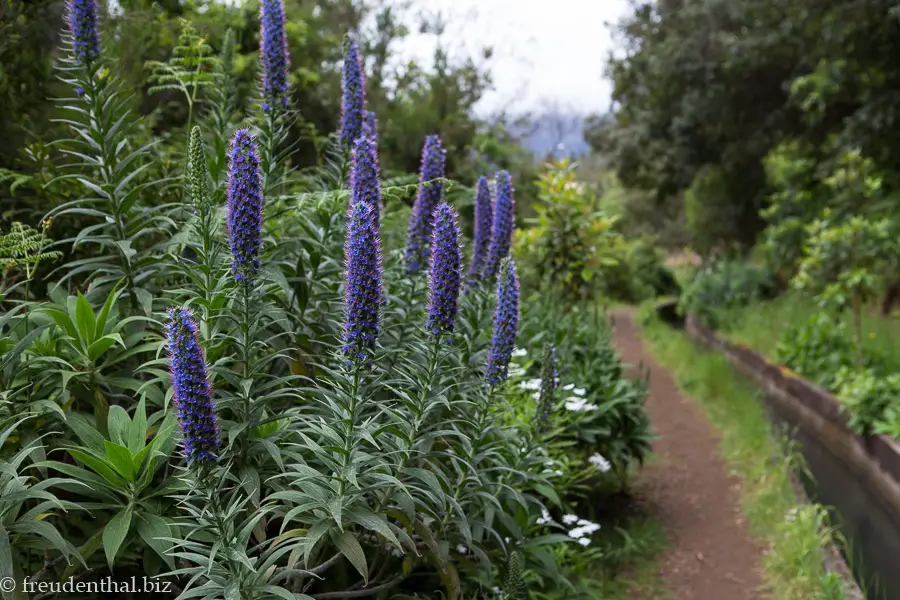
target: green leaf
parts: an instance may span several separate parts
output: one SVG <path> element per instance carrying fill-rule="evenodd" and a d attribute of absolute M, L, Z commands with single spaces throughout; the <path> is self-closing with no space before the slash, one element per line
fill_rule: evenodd
<path fill-rule="evenodd" d="M 118 445 L 127 446 L 128 433 L 131 426 L 131 420 L 124 408 L 118 405 L 111 405 L 109 409 L 107 420 L 107 425 L 110 439 Z"/>
<path fill-rule="evenodd" d="M 85 297 L 79 291 L 76 303 L 76 322 L 80 337 L 85 347 L 92 343 L 95 337 L 94 334 L 96 326 L 96 319 L 92 307 Z"/>
<path fill-rule="evenodd" d="M 112 571 L 117 554 L 129 531 L 131 523 L 133 510 L 131 505 L 130 505 L 114 516 L 104 528 L 102 537 L 103 545 L 109 567 Z"/>
<path fill-rule="evenodd" d="M 101 458 L 79 448 L 66 448 L 66 450 L 71 456 L 99 474 L 113 486 L 118 489 L 123 489 L 125 482 L 122 477 L 118 475 L 114 467 L 105 458 Z M 108 442 L 104 439 L 104 444 Z"/>
<path fill-rule="evenodd" d="M 108 441 L 104 441 L 107 457 L 117 472 L 123 476 L 128 482 L 135 482 L 135 467 L 133 457 L 127 447 Z"/>
<path fill-rule="evenodd" d="M 332 530 L 331 537 L 341 554 L 345 556 L 360 574 L 363 578 L 365 583 L 368 584 L 368 569 L 365 555 L 361 546 L 356 538 L 349 532 L 338 533 Z"/>
<path fill-rule="evenodd" d="M 166 553 L 172 548 L 172 542 L 167 539 L 173 537 L 171 529 L 167 521 L 163 518 L 155 514 L 149 513 L 140 513 L 137 515 L 137 531 L 140 536 L 147 544 L 151 548 L 166 562 L 170 569 L 175 569 L 174 558 Z"/>
<path fill-rule="evenodd" d="M 146 443 L 147 429 L 147 423 L 145 405 L 145 400 L 142 398 L 135 409 L 133 420 L 130 422 L 127 435 L 128 449 L 132 454 L 136 454 L 144 448 Z"/>
<path fill-rule="evenodd" d="M 103 336 L 107 321 L 112 308 L 119 296 L 118 288 L 121 282 L 120 280 L 110 292 L 97 318 L 95 330 L 95 339 Z"/>
<path fill-rule="evenodd" d="M 119 334 L 108 334 L 96 340 L 89 345 L 87 349 L 87 354 L 89 359 L 94 362 L 106 352 L 113 344 L 118 343 L 124 347 L 124 343 Z"/>
<path fill-rule="evenodd" d="M 386 520 L 382 517 L 362 508 L 354 508 L 347 511 L 347 514 L 350 519 L 367 529 L 377 532 L 399 548 L 402 549 L 400 542 L 388 525 Z"/>

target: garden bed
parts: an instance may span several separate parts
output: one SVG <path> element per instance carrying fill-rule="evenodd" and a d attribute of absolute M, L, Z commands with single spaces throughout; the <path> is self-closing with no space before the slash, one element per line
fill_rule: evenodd
<path fill-rule="evenodd" d="M 869 597 L 900 598 L 900 574 L 894 568 L 895 558 L 900 552 L 900 444 L 884 436 L 860 436 L 851 431 L 837 399 L 829 393 L 752 350 L 724 339 L 714 331 L 688 316 L 685 329 L 693 339 L 707 347 L 721 351 L 734 366 L 763 390 L 767 407 L 774 421 L 788 426 L 792 438 L 799 442 L 815 484 L 809 491 L 814 500 L 835 508 L 840 517 L 838 525 L 850 541 L 856 575 L 871 586 L 874 576 L 879 593 Z"/>

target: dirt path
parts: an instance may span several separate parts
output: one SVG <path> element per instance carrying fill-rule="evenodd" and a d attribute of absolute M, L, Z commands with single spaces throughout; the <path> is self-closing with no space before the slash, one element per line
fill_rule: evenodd
<path fill-rule="evenodd" d="M 679 600 L 753 600 L 765 597 L 758 591 L 761 583 L 758 566 L 761 551 L 751 541 L 738 509 L 739 482 L 728 476 L 719 451 L 718 438 L 698 407 L 682 396 L 670 374 L 657 363 L 645 348 L 631 310 L 614 311 L 615 325 L 613 335 L 615 345 L 623 360 L 632 365 L 642 364 L 650 369 L 650 387 L 647 407 L 655 432 L 659 437 L 654 444 L 655 458 L 639 476 L 640 485 L 667 532 L 670 543 L 661 560 L 661 572 L 672 598 Z"/>

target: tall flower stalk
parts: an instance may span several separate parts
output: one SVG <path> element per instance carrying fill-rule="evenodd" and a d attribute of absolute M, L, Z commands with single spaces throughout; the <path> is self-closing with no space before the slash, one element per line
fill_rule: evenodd
<path fill-rule="evenodd" d="M 343 62 L 342 85 L 342 116 L 340 132 L 342 145 L 348 149 L 352 148 L 357 139 L 362 136 L 365 105 L 365 81 L 360 53 L 357 43 L 349 37 L 346 42 Z"/>
<path fill-rule="evenodd" d="M 345 301 L 345 329 L 343 351 L 351 362 L 363 363 L 369 360 L 374 352 L 379 332 L 381 304 L 383 298 L 381 249 L 377 230 L 374 226 L 373 215 L 374 209 L 368 203 L 358 200 L 354 192 L 348 212 L 347 235 L 345 245 L 345 274 L 346 278 Z"/>
<path fill-rule="evenodd" d="M 260 4 L 260 61 L 261 71 L 262 105 L 263 110 L 267 112 L 273 111 L 277 112 L 287 107 L 288 103 L 288 72 L 290 64 L 290 60 L 285 32 L 285 12 L 283 0 L 262 0 Z"/>
<path fill-rule="evenodd" d="M 460 236 L 456 211 L 443 201 L 435 210 L 429 274 L 429 289 L 426 327 L 430 335 L 437 337 L 453 331 L 459 308 L 459 297 L 461 285 L 461 270 L 462 258 L 459 240 Z"/>
<path fill-rule="evenodd" d="M 166 334 L 176 413 L 182 433 L 184 454 L 188 465 L 198 465 L 215 461 L 219 442 L 219 426 L 212 397 L 212 390 L 202 349 L 199 340 L 197 323 L 189 310 L 182 308 L 173 308 L 169 313 L 166 325 Z"/>
<path fill-rule="evenodd" d="M 439 136 L 431 135 L 426 138 L 422 152 L 418 192 L 409 222 L 406 249 L 407 273 L 416 274 L 427 266 L 429 246 L 433 225 L 434 212 L 442 197 L 446 155 Z"/>
<path fill-rule="evenodd" d="M 351 174 L 351 188 L 354 202 L 364 202 L 371 207 L 371 218 L 376 231 L 380 229 L 381 187 L 381 177 L 376 144 L 374 140 L 366 136 L 361 136 L 355 141 L 352 155 Z"/>
<path fill-rule="evenodd" d="M 474 234 L 473 255 L 468 275 L 470 284 L 481 281 L 484 275 L 484 269 L 489 257 L 493 226 L 493 207 L 488 178 L 483 176 L 478 179 L 476 186 L 474 223 Z"/>
<path fill-rule="evenodd" d="M 67 5 L 68 28 L 72 38 L 74 57 L 77 63 L 90 69 L 100 55 L 100 40 L 98 32 L 98 0 L 68 0 Z"/>
<path fill-rule="evenodd" d="M 251 286 L 260 269 L 260 254 L 262 246 L 263 194 L 260 172 L 260 161 L 254 137 L 245 127 L 235 132 L 230 153 L 230 165 L 227 201 L 229 245 L 232 263 L 232 272 L 236 281 L 247 286 Z"/>
<path fill-rule="evenodd" d="M 508 256 L 500 263 L 496 296 L 496 306 L 493 323 L 493 332 L 490 350 L 485 375 L 485 379 L 492 388 L 501 384 L 506 380 L 508 373 L 508 367 L 515 344 L 518 326 L 519 296 L 519 283 L 515 264 Z"/>
<path fill-rule="evenodd" d="M 493 217 L 492 233 L 487 262 L 485 268 L 485 275 L 490 278 L 495 276 L 502 260 L 509 255 L 515 222 L 515 204 L 511 179 L 509 172 L 501 171 L 496 174 L 495 190 L 496 198 Z"/>

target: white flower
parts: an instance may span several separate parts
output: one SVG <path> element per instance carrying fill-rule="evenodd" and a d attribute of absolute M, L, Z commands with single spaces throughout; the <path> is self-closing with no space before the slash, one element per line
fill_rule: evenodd
<path fill-rule="evenodd" d="M 565 408 L 570 411 L 577 412 L 582 412 L 594 410 L 598 407 L 594 404 L 586 403 L 585 399 L 574 396 L 567 398 L 565 404 Z"/>
<path fill-rule="evenodd" d="M 510 541 L 510 537 L 505 537 L 504 540 L 506 544 L 507 542 L 507 545 Z"/>
<path fill-rule="evenodd" d="M 537 378 L 538 379 L 531 379 L 523 382 L 519 384 L 520 388 L 531 391 L 540 390 L 541 386 L 541 379 Z"/>
<path fill-rule="evenodd" d="M 553 524 L 554 522 L 551 515 L 545 508 L 541 508 L 541 517 L 537 519 L 537 524 L 542 525 Z"/>
<path fill-rule="evenodd" d="M 568 536 L 575 539 L 579 539 L 584 537 L 584 532 L 581 527 L 576 527 L 568 532 Z"/>
<path fill-rule="evenodd" d="M 575 385 L 574 383 L 570 383 L 563 387 L 562 389 L 566 391 L 570 391 L 574 389 Z"/>
<path fill-rule="evenodd" d="M 577 396 L 584 396 L 586 392 L 587 391 L 583 388 L 575 388 L 570 391 Z"/>
<path fill-rule="evenodd" d="M 592 534 L 599 530 L 601 527 L 600 525 L 584 519 L 579 519 L 578 524 L 581 528 L 586 534 Z"/>
<path fill-rule="evenodd" d="M 525 369 L 516 363 L 510 363 L 508 371 L 508 377 L 516 378 L 524 376 L 526 373 Z"/>
<path fill-rule="evenodd" d="M 570 525 L 577 523 L 579 519 L 578 515 L 571 514 L 567 514 L 562 517 L 563 524 Z"/>
<path fill-rule="evenodd" d="M 467 554 L 468 552 L 468 548 L 464 545 L 461 544 L 457 546 L 457 551 L 461 554 Z"/>
<path fill-rule="evenodd" d="M 563 474 L 564 473 L 560 470 L 556 470 L 555 472 L 554 470 L 554 474 L 558 476 L 562 476 Z"/>
<path fill-rule="evenodd" d="M 603 472 L 607 472 L 611 469 L 611 465 L 608 460 L 599 453 L 595 453 L 589 458 L 589 462 L 595 465 L 599 471 Z"/>
<path fill-rule="evenodd" d="M 581 545 L 586 547 L 586 546 L 590 545 L 591 541 L 590 539 L 585 537 L 578 540 L 578 541 Z"/>
<path fill-rule="evenodd" d="M 523 357 L 527 356 L 527 350 L 523 348 L 517 348 L 512 352 L 511 356 L 516 357 Z"/>

